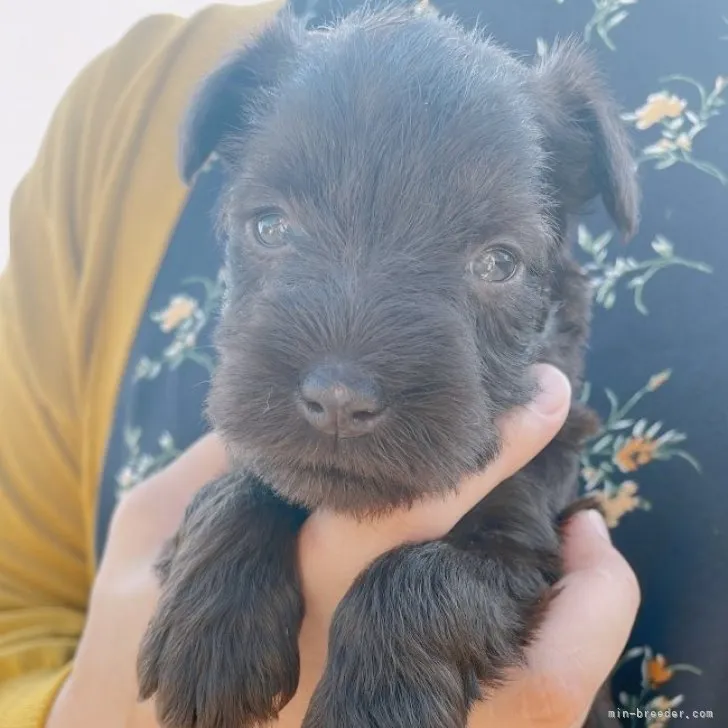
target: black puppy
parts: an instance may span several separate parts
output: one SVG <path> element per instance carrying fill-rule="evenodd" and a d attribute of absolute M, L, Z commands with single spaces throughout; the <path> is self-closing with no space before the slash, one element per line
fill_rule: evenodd
<path fill-rule="evenodd" d="M 279 17 L 254 45 L 229 58 L 202 86 L 188 118 L 183 149 L 184 174 L 189 179 L 215 148 L 229 164 L 230 183 L 221 214 L 228 255 L 228 291 L 218 336 L 221 359 L 209 401 L 212 419 L 236 461 L 236 471 L 199 492 L 161 562 L 162 598 L 142 645 L 139 668 L 142 698 L 155 695 L 161 722 L 175 728 L 239 728 L 267 723 L 295 694 L 299 675 L 298 634 L 304 612 L 296 566 L 296 535 L 310 510 L 322 507 L 366 517 L 455 489 L 464 476 L 484 467 L 499 451 L 497 417 L 536 394 L 529 367 L 539 360 L 554 363 L 578 386 L 589 319 L 589 288 L 566 248 L 566 222 L 597 195 L 626 234 L 636 225 L 638 194 L 629 146 L 613 102 L 588 58 L 576 44 L 563 44 L 535 68 L 522 64 L 491 42 L 433 14 L 391 9 L 355 13 L 327 30 L 312 32 L 290 16 Z M 330 635 L 328 666 L 307 713 L 305 728 L 463 728 L 472 703 L 522 660 L 561 573 L 559 517 L 576 499 L 579 445 L 594 425 L 592 416 L 575 402 L 567 423 L 555 441 L 525 470 L 500 486 L 441 541 L 403 546 L 380 558 L 355 582 L 335 613 Z"/>

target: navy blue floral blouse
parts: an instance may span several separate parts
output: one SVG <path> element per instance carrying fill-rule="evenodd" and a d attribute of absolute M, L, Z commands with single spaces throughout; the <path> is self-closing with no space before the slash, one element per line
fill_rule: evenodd
<path fill-rule="evenodd" d="M 596 313 L 588 366 L 588 381 L 581 394 L 604 416 L 601 432 L 591 440 L 582 457 L 583 488 L 602 499 L 615 540 L 636 569 L 643 587 L 643 608 L 615 679 L 615 692 L 626 726 L 660 728 L 669 724 L 728 725 L 728 522 L 728 110 L 728 2 L 721 0 L 484 0 L 469 10 L 446 0 L 437 7 L 445 13 L 457 7 L 465 20 L 476 11 L 498 41 L 526 55 L 543 54 L 557 36 L 581 35 L 593 48 L 618 95 L 637 147 L 645 198 L 641 230 L 635 241 L 623 245 L 601 210 L 584 218 L 573 236 L 584 268 L 592 278 Z M 97 550 L 101 555 L 110 518 L 119 495 L 170 461 L 206 431 L 203 407 L 215 361 L 210 337 L 222 292 L 221 251 L 211 220 L 223 176 L 213 156 L 192 185 L 140 324 L 120 391 L 99 500 Z M 682 710 L 682 718 L 640 717 L 639 710 Z"/>

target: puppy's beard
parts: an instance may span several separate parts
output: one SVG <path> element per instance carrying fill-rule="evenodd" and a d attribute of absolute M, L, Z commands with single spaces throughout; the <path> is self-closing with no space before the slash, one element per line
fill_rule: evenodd
<path fill-rule="evenodd" d="M 374 453 L 370 456 L 373 467 L 364 472 L 347 467 L 345 463 L 338 465 L 331 462 L 305 462 L 294 458 L 271 457 L 263 451 L 255 451 L 242 445 L 232 446 L 230 450 L 235 466 L 249 471 L 265 482 L 284 499 L 312 510 L 322 508 L 360 518 L 376 517 L 397 508 L 406 508 L 425 497 L 443 496 L 456 490 L 465 477 L 483 469 L 497 456 L 500 446 L 499 438 L 492 436 L 486 440 L 481 440 L 479 447 L 459 447 L 456 452 L 442 454 L 425 466 L 410 454 L 407 461 L 398 463 L 399 467 L 388 473 L 386 467 L 377 467 Z"/>

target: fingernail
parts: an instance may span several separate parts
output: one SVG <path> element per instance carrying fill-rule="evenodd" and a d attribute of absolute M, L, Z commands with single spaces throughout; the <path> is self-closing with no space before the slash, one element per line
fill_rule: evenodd
<path fill-rule="evenodd" d="M 571 390 L 569 380 L 558 368 L 545 364 L 539 364 L 534 367 L 540 391 L 531 403 L 530 408 L 543 415 L 549 416 L 563 409 L 570 399 Z"/>
<path fill-rule="evenodd" d="M 591 510 L 585 512 L 590 522 L 591 526 L 602 538 L 611 543 L 610 533 L 607 525 L 602 515 L 596 510 Z"/>

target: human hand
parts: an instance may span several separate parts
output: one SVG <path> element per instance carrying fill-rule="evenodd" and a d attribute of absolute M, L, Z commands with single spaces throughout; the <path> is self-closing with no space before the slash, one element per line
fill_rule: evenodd
<path fill-rule="evenodd" d="M 640 601 L 639 587 L 634 573 L 619 552 L 612 546 L 604 519 L 595 511 L 577 513 L 567 526 L 564 550 L 566 574 L 560 583 L 561 591 L 551 603 L 537 640 L 528 652 L 528 667 L 511 674 L 511 680 L 488 701 L 478 704 L 470 715 L 469 728 L 495 728 L 506 725 L 510 728 L 581 728 L 597 693 L 618 660 L 629 636 Z"/>
<path fill-rule="evenodd" d="M 189 501 L 200 488 L 227 471 L 227 458 L 223 447 L 216 435 L 207 435 L 195 443 L 172 464 L 137 486 L 122 498 L 111 522 L 105 552 L 96 577 L 90 599 L 85 629 L 77 651 L 71 675 L 56 700 L 45 728 L 158 728 L 153 702 L 139 703 L 136 670 L 137 655 L 140 642 L 158 600 L 159 586 L 152 568 L 163 545 L 177 530 Z"/>
<path fill-rule="evenodd" d="M 117 726 L 128 728 L 157 728 L 152 702 L 137 703 L 136 660 L 139 645 L 160 593 L 151 568 L 165 540 L 175 532 L 189 500 L 201 486 L 225 472 L 225 451 L 213 435 L 199 441 L 176 462 L 126 495 L 113 519 L 106 550 L 92 594 L 87 623 L 72 674 L 51 715 L 46 728 Z M 466 480 L 456 496 L 430 501 L 374 522 L 362 523 L 324 512 L 312 514 L 301 532 L 299 547 L 306 613 L 301 634 L 301 678 L 296 696 L 280 714 L 279 728 L 298 728 L 325 662 L 328 627 L 334 608 L 355 577 L 378 555 L 404 542 L 440 537 L 493 488 L 535 456 L 558 431 L 567 413 L 570 393 L 566 379 L 551 368 L 541 368 L 543 395 L 533 405 L 511 414 L 502 425 L 504 446 L 500 456 L 484 473 Z M 631 625 L 637 592 L 631 570 L 605 540 L 598 549 L 579 529 L 586 516 L 579 516 L 573 525 L 576 535 L 567 542 L 567 574 L 564 591 L 553 604 L 553 612 L 531 657 L 531 666 L 497 695 L 474 710 L 469 725 L 479 728 L 501 725 L 505 714 L 513 728 L 537 726 L 572 728 L 566 720 L 584 711 L 617 657 Z M 603 593 L 610 583 L 611 609 L 605 618 L 584 621 L 609 601 Z M 581 659 L 590 666 L 573 677 L 573 667 Z M 575 604 L 586 593 L 595 611 Z M 570 644 L 588 651 L 577 656 Z M 522 723 L 515 723 L 515 715 L 523 715 Z"/>

